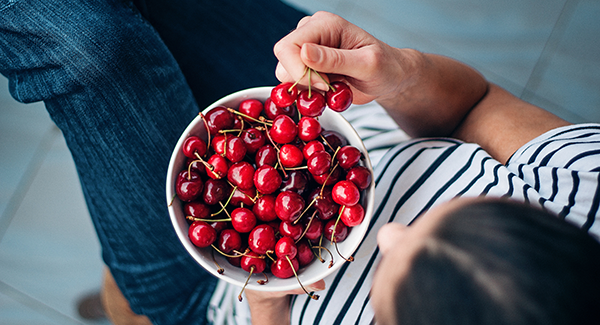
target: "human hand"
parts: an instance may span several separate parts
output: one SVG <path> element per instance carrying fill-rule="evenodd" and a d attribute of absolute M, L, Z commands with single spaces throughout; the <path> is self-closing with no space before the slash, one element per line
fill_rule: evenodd
<path fill-rule="evenodd" d="M 326 12 L 318 12 L 311 16 L 304 17 L 298 24 L 297 28 L 277 43 L 274 47 L 274 52 L 279 61 L 276 70 L 276 77 L 283 82 L 294 82 L 300 80 L 299 84 L 308 85 L 308 80 L 303 75 L 305 67 L 311 68 L 318 72 L 327 74 L 325 78 L 333 80 L 345 80 L 350 86 L 353 92 L 355 104 L 363 104 L 378 99 L 385 99 L 386 95 L 390 97 L 396 96 L 402 84 L 402 78 L 408 74 L 403 63 L 401 50 L 393 48 L 377 39 L 363 30 L 337 15 Z M 318 76 L 311 78 L 312 86 L 324 91 L 328 90 L 326 85 Z"/>

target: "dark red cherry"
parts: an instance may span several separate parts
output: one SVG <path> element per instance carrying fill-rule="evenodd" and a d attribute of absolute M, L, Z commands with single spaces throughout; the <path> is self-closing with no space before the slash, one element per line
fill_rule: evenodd
<path fill-rule="evenodd" d="M 317 119 L 310 117 L 302 117 L 298 123 L 298 137 L 303 141 L 308 142 L 314 140 L 319 136 L 322 131 L 321 125 Z"/>
<path fill-rule="evenodd" d="M 370 186 L 372 181 L 372 177 L 371 173 L 368 168 L 361 166 L 356 166 L 347 171 L 346 180 L 353 182 L 360 190 L 365 190 Z"/>
<path fill-rule="evenodd" d="M 323 234 L 324 225 L 322 220 L 321 222 L 321 220 L 317 218 L 313 218 L 309 225 L 308 221 L 305 226 L 305 238 L 309 239 L 310 240 L 316 240 L 320 238 Z"/>
<path fill-rule="evenodd" d="M 226 177 L 229 167 L 229 163 L 227 159 L 217 154 L 215 154 L 210 157 L 208 161 L 207 161 L 210 166 L 212 166 L 212 170 L 208 166 L 205 168 L 207 175 L 211 178 L 216 179 L 220 179 Z"/>
<path fill-rule="evenodd" d="M 188 229 L 188 235 L 191 241 L 195 246 L 200 247 L 207 247 L 214 243 L 217 237 L 217 234 L 214 228 L 207 223 L 203 221 L 194 221 Z"/>
<path fill-rule="evenodd" d="M 178 198 L 183 201 L 188 202 L 192 201 L 198 198 L 202 193 L 204 185 L 199 173 L 192 171 L 188 172 L 187 170 L 183 170 L 178 176 L 176 180 L 175 188 L 176 192 Z"/>
<path fill-rule="evenodd" d="M 360 192 L 354 183 L 346 180 L 342 180 L 335 184 L 332 189 L 332 197 L 335 202 L 341 205 L 347 205 L 351 206 L 357 204 L 360 199 Z"/>
<path fill-rule="evenodd" d="M 304 158 L 308 160 L 313 153 L 320 151 L 325 151 L 325 146 L 320 141 L 314 140 L 309 142 L 304 146 L 303 151 Z"/>
<path fill-rule="evenodd" d="M 220 130 L 229 129 L 233 128 L 234 122 L 234 117 L 231 112 L 228 111 L 226 107 L 221 106 L 217 106 L 205 114 L 204 117 L 207 123 L 210 132 L 213 136 Z"/>
<path fill-rule="evenodd" d="M 327 186 L 323 189 L 323 195 L 319 197 L 320 193 L 320 188 L 314 189 L 310 194 L 308 199 L 311 203 L 316 197 L 316 200 L 313 206 L 317 211 L 317 216 L 322 220 L 328 220 L 337 215 L 339 210 L 339 206 L 333 199 L 331 193 L 331 187 Z"/>
<path fill-rule="evenodd" d="M 331 130 L 324 130 L 321 132 L 321 136 L 325 139 L 324 142 L 324 146 L 328 151 L 330 150 L 332 154 L 338 147 L 342 147 L 348 145 L 348 142 L 346 138 L 339 133 L 335 131 Z"/>
<path fill-rule="evenodd" d="M 274 104 L 280 107 L 286 107 L 290 106 L 295 102 L 298 95 L 298 91 L 296 87 L 293 83 L 282 83 L 274 87 L 271 92 L 270 98 Z"/>
<path fill-rule="evenodd" d="M 266 138 L 265 134 L 261 131 L 254 128 L 248 128 L 243 131 L 240 137 L 243 141 L 246 147 L 246 152 L 249 154 L 255 154 L 259 148 L 263 146 L 266 142 Z"/>
<path fill-rule="evenodd" d="M 279 153 L 279 158 L 282 165 L 287 168 L 291 168 L 300 166 L 303 162 L 304 158 L 302 152 L 299 148 L 294 145 L 290 144 L 285 144 L 280 148 Z"/>
<path fill-rule="evenodd" d="M 241 102 L 238 107 L 238 111 L 254 119 L 258 119 L 263 110 L 263 106 L 264 107 L 262 102 L 256 99 L 246 99 Z M 247 119 L 246 118 L 247 121 L 254 122 L 253 120 Z"/>
<path fill-rule="evenodd" d="M 255 163 L 257 168 L 266 165 L 274 166 L 278 161 L 277 156 L 278 154 L 276 149 L 270 144 L 266 144 L 258 149 L 255 156 Z"/>
<path fill-rule="evenodd" d="M 228 138 L 226 144 L 225 152 L 225 156 L 233 163 L 239 162 L 243 160 L 246 154 L 247 150 L 246 146 L 244 142 L 241 138 L 235 136 L 231 136 L 233 137 Z"/>
<path fill-rule="evenodd" d="M 256 188 L 252 187 L 247 189 L 236 188 L 231 195 L 230 204 L 234 206 L 239 206 L 252 207 L 254 204 L 254 199 L 257 195 Z"/>
<path fill-rule="evenodd" d="M 240 250 L 242 246 L 242 240 L 240 234 L 236 230 L 232 229 L 225 229 L 220 232 L 218 236 L 217 244 L 217 248 L 222 252 L 226 254 L 231 254 L 235 250 Z"/>
<path fill-rule="evenodd" d="M 241 257 L 240 267 L 247 272 L 258 273 L 264 272 L 267 266 L 265 258 L 254 252 L 250 250 L 245 256 Z"/>
<path fill-rule="evenodd" d="M 355 147 L 348 145 L 340 148 L 336 156 L 336 160 L 338 161 L 340 167 L 346 170 L 356 166 L 359 162 L 362 156 L 361 152 Z"/>
<path fill-rule="evenodd" d="M 307 187 L 308 183 L 308 178 L 305 172 L 301 170 L 294 170 L 287 173 L 286 177 L 283 178 L 282 183 L 280 187 L 280 191 L 292 191 L 302 195 L 305 191 Z"/>
<path fill-rule="evenodd" d="M 257 169 L 254 175 L 254 184 L 257 190 L 264 194 L 269 194 L 273 193 L 278 190 L 281 184 L 282 180 L 281 176 L 278 171 L 269 165 L 263 165 Z"/>
<path fill-rule="evenodd" d="M 210 208 L 205 204 L 201 202 L 197 201 L 193 201 L 193 202 L 186 203 L 183 208 L 185 216 L 191 216 L 192 218 L 205 219 L 209 218 L 209 217 L 211 213 Z"/>
<path fill-rule="evenodd" d="M 320 92 L 312 90 L 304 90 L 299 93 L 297 98 L 296 103 L 297 108 L 301 115 L 311 117 L 317 117 L 321 115 L 325 109 L 326 105 L 325 97 Z"/>
<path fill-rule="evenodd" d="M 205 141 L 196 136 L 189 136 L 184 142 L 182 146 L 182 150 L 185 156 L 191 158 L 197 159 L 197 155 L 201 157 L 205 155 L 207 150 L 207 145 Z"/>
<path fill-rule="evenodd" d="M 241 233 L 247 233 L 251 231 L 255 226 L 257 222 L 256 218 L 252 211 L 246 208 L 235 208 L 231 213 L 231 221 L 233 228 L 237 231 Z"/>
<path fill-rule="evenodd" d="M 297 258 L 299 262 L 300 267 L 302 267 L 309 264 L 313 261 L 315 256 L 310 246 L 306 240 L 302 240 L 296 244 L 297 248 Z"/>
<path fill-rule="evenodd" d="M 357 204 L 353 206 L 346 206 L 340 207 L 340 216 L 341 220 L 345 225 L 349 227 L 353 227 L 361 224 L 364 219 L 365 214 L 364 209 L 361 204 Z"/>
<path fill-rule="evenodd" d="M 225 153 L 227 144 L 227 140 L 232 137 L 234 136 L 232 135 L 228 133 L 229 134 L 218 134 L 214 136 L 211 142 L 211 146 L 215 153 L 220 155 L 225 157 Z"/>
<path fill-rule="evenodd" d="M 318 184 L 322 185 L 324 184 L 330 186 L 328 185 L 333 185 L 339 181 L 342 174 L 341 168 L 335 168 L 330 172 L 319 175 L 317 175 L 311 174 L 313 178 Z"/>
<path fill-rule="evenodd" d="M 286 115 L 278 115 L 273 121 L 272 126 L 269 130 L 269 135 L 276 143 L 280 144 L 284 144 L 292 142 L 296 138 L 297 134 L 297 127 L 296 123 L 292 119 L 292 118 Z"/>
<path fill-rule="evenodd" d="M 291 259 L 295 258 L 297 254 L 297 248 L 295 242 L 295 240 L 290 237 L 286 237 L 284 236 L 278 240 L 275 246 L 275 253 L 278 258 L 283 258 L 287 256 Z"/>
<path fill-rule="evenodd" d="M 349 234 L 349 230 L 347 226 L 342 222 L 337 222 L 337 227 L 336 224 L 337 219 L 332 219 L 327 221 L 324 228 L 324 238 L 328 240 L 333 242 L 332 237 L 333 237 L 335 242 L 339 243 L 345 240 Z M 333 232 L 335 228 L 335 233 Z"/>
<path fill-rule="evenodd" d="M 187 158 L 186 163 L 186 168 L 188 168 L 201 174 L 204 175 L 206 174 L 205 170 L 205 166 L 204 163 L 197 158 L 195 159 L 191 158 Z"/>
<path fill-rule="evenodd" d="M 330 83 L 335 90 L 330 90 L 326 92 L 326 98 L 327 106 L 331 109 L 337 112 L 342 112 L 348 109 L 352 103 L 353 99 L 353 94 L 349 86 L 342 82 L 338 81 Z"/>
<path fill-rule="evenodd" d="M 275 207 L 276 195 L 262 195 L 257 199 L 255 204 L 254 204 L 252 209 L 257 219 L 263 222 L 269 222 L 275 220 L 277 220 L 277 216 L 275 212 Z"/>
<path fill-rule="evenodd" d="M 246 190 L 254 187 L 254 181 L 253 181 L 255 170 L 253 166 L 249 163 L 245 161 L 241 161 L 234 164 L 230 167 L 228 171 L 227 178 L 233 185 L 238 187 L 243 190 Z"/>
<path fill-rule="evenodd" d="M 248 246 L 252 251 L 262 255 L 266 254 L 269 251 L 274 251 L 275 247 L 277 241 L 275 235 L 275 230 L 270 226 L 266 224 L 260 224 L 255 227 L 250 233 L 248 237 Z"/>
<path fill-rule="evenodd" d="M 294 192 L 290 191 L 285 191 L 279 193 L 276 199 L 275 207 L 275 211 L 277 215 L 281 220 L 286 221 L 294 221 L 299 218 L 305 207 L 305 202 L 303 198 L 298 194 Z"/>
<path fill-rule="evenodd" d="M 225 180 L 208 179 L 205 183 L 204 190 L 202 196 L 204 202 L 209 205 L 214 205 L 221 201 L 224 202 L 228 197 L 230 193 L 230 189 L 228 185 Z"/>
<path fill-rule="evenodd" d="M 301 237 L 304 230 L 303 226 L 299 223 L 295 224 L 293 222 L 289 221 L 281 221 L 279 225 L 279 231 L 282 236 L 284 236 L 289 237 L 294 239 L 294 241 L 298 240 Z"/>
<path fill-rule="evenodd" d="M 313 154 L 307 159 L 307 163 L 308 171 L 313 175 L 322 175 L 330 172 L 331 165 L 332 161 L 331 156 L 328 152 L 324 151 L 318 151 Z"/>
<path fill-rule="evenodd" d="M 269 98 L 265 101 L 264 112 L 265 116 L 269 119 L 272 120 L 276 117 L 280 115 L 286 115 L 292 117 L 296 116 L 296 110 L 294 106 L 294 105 L 289 106 L 285 107 L 279 107 L 273 103 L 273 101 Z"/>
<path fill-rule="evenodd" d="M 284 257 L 285 258 L 278 258 L 271 266 L 271 273 L 275 276 L 279 278 L 284 279 L 289 278 L 295 275 L 294 271 L 298 271 L 299 267 L 299 263 L 297 259 L 290 259 L 288 262 L 288 259 Z"/>

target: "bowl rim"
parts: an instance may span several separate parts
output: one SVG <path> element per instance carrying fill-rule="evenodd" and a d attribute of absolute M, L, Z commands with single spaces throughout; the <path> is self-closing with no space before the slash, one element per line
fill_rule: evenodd
<path fill-rule="evenodd" d="M 182 133 L 172 152 L 167 172 L 166 185 L 166 198 L 170 220 L 180 242 L 195 261 L 207 271 L 218 278 L 240 287 L 244 285 L 245 279 L 239 279 L 228 275 L 232 273 L 239 274 L 238 269 L 247 275 L 249 273 L 230 265 L 219 253 L 214 256 L 220 264 L 224 263 L 225 273 L 221 274 L 217 272 L 217 268 L 212 260 L 202 254 L 213 249 L 207 248 L 198 248 L 190 242 L 187 232 L 188 225 L 182 213 L 182 202 L 176 197 L 174 189 L 174 182 L 185 160 L 181 148 L 186 138 L 193 134 L 197 135 L 198 129 L 204 129 L 204 123 L 199 113 L 188 125 Z M 343 247 L 344 256 L 349 256 L 355 253 L 357 249 L 363 241 L 373 214 L 374 206 L 374 177 L 372 177 L 370 186 L 366 189 L 362 198 L 365 211 L 365 218 L 361 224 L 353 228 L 349 235 L 353 237 L 353 241 L 346 240 L 338 244 L 338 247 Z M 373 175 L 373 168 L 364 144 L 356 131 L 348 121 L 339 113 L 326 109 L 320 119 L 336 123 L 333 128 L 344 128 L 349 134 L 342 134 L 348 139 L 349 143 L 360 150 L 363 155 L 363 164 Z M 241 101 L 250 98 L 255 98 L 264 101 L 271 92 L 272 86 L 250 88 L 238 91 L 223 97 L 202 110 L 203 114 L 216 106 L 223 106 L 236 108 Z M 299 271 L 298 275 L 303 284 L 311 284 L 330 275 L 338 270 L 345 262 L 340 256 L 336 256 L 335 248 L 327 242 L 337 260 L 331 268 L 327 268 L 327 263 L 320 263 L 316 260 Z M 300 288 L 298 280 L 293 277 L 286 279 L 279 279 L 271 275 L 267 284 L 261 286 L 254 281 L 249 281 L 245 288 L 260 291 L 286 291 Z M 323 265 L 322 271 L 315 274 L 308 274 L 301 271 L 314 265 Z M 327 130 L 332 128 L 323 128 Z"/>

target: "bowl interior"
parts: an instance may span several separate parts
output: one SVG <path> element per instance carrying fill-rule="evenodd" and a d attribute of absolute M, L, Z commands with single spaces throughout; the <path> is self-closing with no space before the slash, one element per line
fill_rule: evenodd
<path fill-rule="evenodd" d="M 208 271 L 217 277 L 238 286 L 243 286 L 249 274 L 240 268 L 230 265 L 224 257 L 215 252 L 214 256 L 221 267 L 225 270 L 224 274 L 219 274 L 213 260 L 212 248 L 198 248 L 191 243 L 188 237 L 188 224 L 182 210 L 182 202 L 175 197 L 174 186 L 177 175 L 184 168 L 186 159 L 181 150 L 184 140 L 191 135 L 201 136 L 205 139 L 207 134 L 201 117 L 197 116 L 188 126 L 182 134 L 172 154 L 167 174 L 166 191 L 166 198 L 168 203 L 172 203 L 168 208 L 171 220 L 178 237 L 183 245 L 192 257 Z M 323 129 L 336 131 L 345 136 L 350 144 L 360 150 L 365 158 L 362 163 L 366 167 L 372 172 L 372 167 L 363 143 L 354 129 L 339 113 L 326 109 L 319 119 Z M 343 256 L 347 257 L 352 255 L 362 240 L 367 229 L 373 212 L 374 192 L 374 181 L 363 194 L 361 198 L 365 213 L 365 220 L 359 225 L 352 228 L 346 240 L 338 244 L 338 249 Z M 328 268 L 330 255 L 324 254 L 325 263 L 320 263 L 317 259 L 309 265 L 300 269 L 298 275 L 303 284 L 307 285 L 324 278 L 338 269 L 345 261 L 336 253 L 335 249 L 328 241 L 324 240 L 334 256 L 334 267 Z M 206 112 L 215 106 L 222 105 L 233 108 L 237 108 L 240 102 L 251 97 L 264 101 L 270 94 L 272 87 L 259 87 L 240 91 L 227 96 L 215 102 L 203 111 Z M 280 279 L 270 275 L 268 283 L 260 285 L 255 281 L 249 281 L 247 288 L 254 290 L 267 291 L 284 291 L 299 288 L 298 282 L 294 277 L 286 279 Z M 262 275 L 255 275 L 256 279 L 262 278 Z"/>

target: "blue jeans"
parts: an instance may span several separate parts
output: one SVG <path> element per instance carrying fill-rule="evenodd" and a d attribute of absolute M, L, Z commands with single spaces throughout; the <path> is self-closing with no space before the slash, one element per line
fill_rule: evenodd
<path fill-rule="evenodd" d="M 63 132 L 76 165 L 84 195 L 102 247 L 102 257 L 135 313 L 147 315 L 154 324 L 205 324 L 206 307 L 216 281 L 189 257 L 173 231 L 167 211 L 164 192 L 166 171 L 171 152 L 180 134 L 201 108 L 226 94 L 248 87 L 277 84 L 274 74 L 275 59 L 271 48 L 277 40 L 293 29 L 303 14 L 277 1 L 261 0 L 178 1 L 68 0 L 39 1 L 29 0 L 0 0 L 0 72 L 8 78 L 11 95 L 20 102 L 43 101 L 52 119 Z"/>

